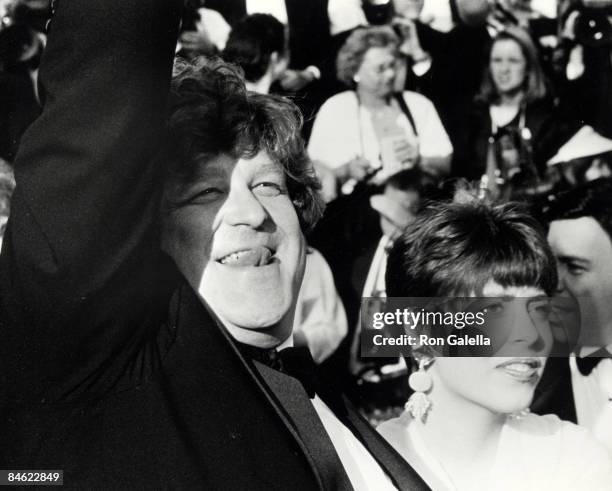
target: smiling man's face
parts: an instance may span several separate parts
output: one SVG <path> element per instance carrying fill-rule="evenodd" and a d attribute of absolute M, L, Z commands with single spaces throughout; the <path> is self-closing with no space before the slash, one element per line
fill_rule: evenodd
<path fill-rule="evenodd" d="M 276 346 L 290 336 L 296 300 L 304 269 L 306 247 L 295 208 L 288 194 L 284 171 L 265 152 L 261 152 L 251 159 L 238 159 L 222 154 L 197 164 L 190 176 L 170 179 L 166 185 L 163 240 L 163 248 L 174 259 L 183 275 L 223 322 L 236 340 L 263 348 Z"/>
<path fill-rule="evenodd" d="M 595 219 L 589 216 L 572 219 L 555 220 L 551 223 L 548 235 L 548 241 L 557 259 L 559 275 L 559 289 L 561 293 L 567 292 L 577 300 L 581 308 L 582 328 L 580 343 L 586 346 L 606 346 L 612 342 L 612 241 L 606 232 Z"/>

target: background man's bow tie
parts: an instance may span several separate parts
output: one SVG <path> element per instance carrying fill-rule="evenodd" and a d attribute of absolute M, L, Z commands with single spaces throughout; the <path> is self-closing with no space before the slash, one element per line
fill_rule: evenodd
<path fill-rule="evenodd" d="M 273 369 L 286 374 L 299 380 L 308 394 L 310 398 L 315 397 L 316 378 L 316 365 L 307 347 L 296 347 L 286 348 L 279 351 L 275 349 L 265 349 L 239 343 L 237 343 L 239 349 L 244 356 L 268 366 Z"/>
<path fill-rule="evenodd" d="M 600 361 L 605 358 L 611 358 L 612 356 L 605 348 L 603 348 L 586 357 L 576 357 L 577 366 L 581 374 L 586 376 L 590 374 Z"/>

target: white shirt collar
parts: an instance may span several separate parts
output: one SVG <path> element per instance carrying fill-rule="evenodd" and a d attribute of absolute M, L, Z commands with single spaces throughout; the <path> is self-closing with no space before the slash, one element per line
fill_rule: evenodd
<path fill-rule="evenodd" d="M 276 348 L 277 351 L 280 351 L 284 349 L 293 347 L 294 346 L 293 335 L 291 334 L 288 338 L 279 345 Z"/>
<path fill-rule="evenodd" d="M 585 357 L 590 355 L 601 349 L 601 347 L 586 346 L 582 346 L 579 351 L 579 356 L 581 357 Z M 605 348 L 608 352 L 612 354 L 612 343 L 608 345 Z"/>

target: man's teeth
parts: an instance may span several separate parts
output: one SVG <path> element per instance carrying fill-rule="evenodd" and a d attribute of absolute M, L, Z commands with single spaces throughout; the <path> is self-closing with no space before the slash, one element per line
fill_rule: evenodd
<path fill-rule="evenodd" d="M 267 247 L 259 246 L 253 248 L 235 252 L 222 257 L 219 261 L 221 264 L 231 266 L 261 266 L 269 263 L 273 253 Z"/>
<path fill-rule="evenodd" d="M 245 251 L 242 251 L 238 252 L 233 252 L 233 253 L 226 256 L 219 261 L 222 264 L 227 264 L 232 263 L 238 261 L 243 254 L 247 252 Z"/>

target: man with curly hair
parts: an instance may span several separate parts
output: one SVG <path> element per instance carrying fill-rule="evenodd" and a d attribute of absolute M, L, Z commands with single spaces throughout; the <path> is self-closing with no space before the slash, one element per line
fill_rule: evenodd
<path fill-rule="evenodd" d="M 25 134 L 15 166 L 17 183 L 0 262 L 0 389 L 1 469 L 63 469 L 64 484 L 78 489 L 350 489 L 383 488 L 418 489 L 422 481 L 337 394 L 318 386 L 309 372 L 302 376 L 291 368 L 304 368 L 303 353 L 289 349 L 296 297 L 303 271 L 305 248 L 303 233 L 320 215 L 317 184 L 300 138 L 300 115 L 292 104 L 281 98 L 248 93 L 237 73 L 223 64 L 179 66 L 173 84 L 169 86 L 181 1 L 109 0 L 100 5 L 84 0 L 54 3 L 48 46 L 40 73 L 45 104 L 42 115 Z"/>

